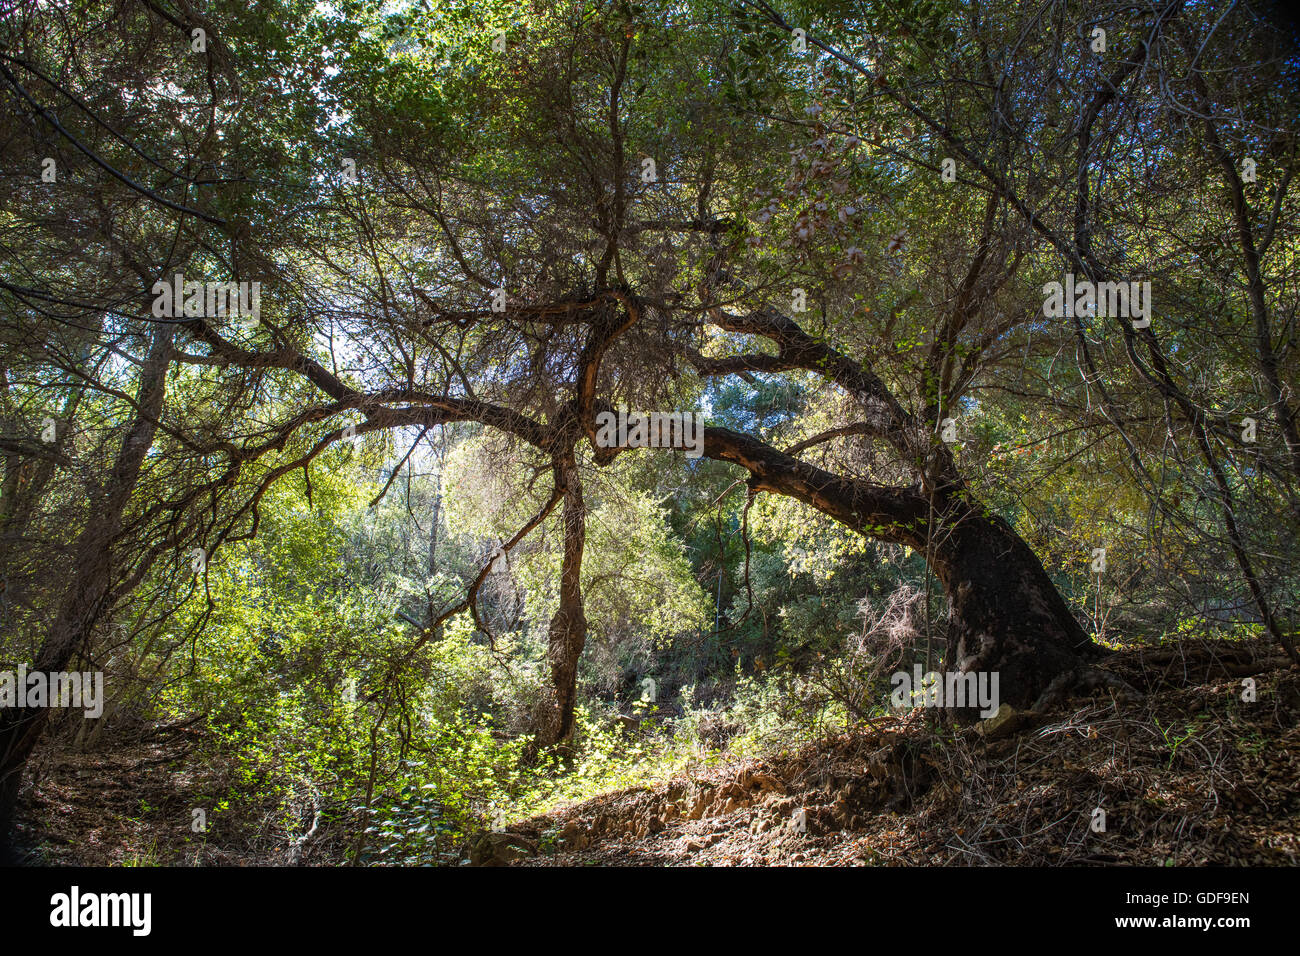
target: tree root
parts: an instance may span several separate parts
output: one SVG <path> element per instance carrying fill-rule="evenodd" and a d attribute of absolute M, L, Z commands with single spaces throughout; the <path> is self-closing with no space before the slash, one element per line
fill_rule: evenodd
<path fill-rule="evenodd" d="M 1113 674 L 1098 667 L 1086 666 L 1079 669 L 1064 672 L 1054 679 L 1033 704 L 1030 712 L 1039 714 L 1056 704 L 1063 703 L 1068 697 L 1087 694 L 1099 689 L 1111 689 L 1123 700 L 1142 700 L 1145 695 L 1127 682 Z"/>

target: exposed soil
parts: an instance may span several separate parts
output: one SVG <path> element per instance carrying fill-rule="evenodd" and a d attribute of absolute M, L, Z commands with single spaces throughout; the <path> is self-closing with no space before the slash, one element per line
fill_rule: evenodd
<path fill-rule="evenodd" d="M 273 839 L 210 810 L 229 789 L 230 782 L 221 769 L 203 765 L 192 756 L 201 740 L 200 731 L 157 729 L 136 742 L 88 752 L 54 752 L 52 747 L 39 750 L 30 769 L 18 825 L 18 842 L 25 852 L 20 862 L 37 865 L 113 866 L 118 865 L 193 865 L 208 866 L 283 863 L 286 846 L 275 848 Z M 194 833 L 193 809 L 206 808 L 206 832 Z"/>
<path fill-rule="evenodd" d="M 1105 667 L 1144 695 L 1127 701 L 1111 692 L 1073 701 L 1044 715 L 1020 715 L 992 733 L 938 727 L 921 711 L 806 746 L 796 752 L 727 768 L 711 775 L 609 794 L 482 837 L 475 848 L 474 862 L 522 865 L 942 865 L 985 864 L 1295 865 L 1300 859 L 1300 675 L 1264 644 L 1189 645 L 1117 654 Z M 1256 680 L 1256 702 L 1242 701 L 1244 677 Z M 1093 829 L 1096 809 L 1105 811 L 1104 833 Z"/>

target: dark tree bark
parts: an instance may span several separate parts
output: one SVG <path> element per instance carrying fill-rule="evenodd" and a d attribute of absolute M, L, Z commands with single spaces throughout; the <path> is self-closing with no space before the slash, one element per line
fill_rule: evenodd
<path fill-rule="evenodd" d="M 1058 680 L 1070 683 L 1087 673 L 1087 662 L 1100 651 L 1084 631 L 1053 584 L 1036 555 L 1003 518 L 975 506 L 953 505 L 944 512 L 945 527 L 937 528 L 929 562 L 944 588 L 950 604 L 945 670 L 999 673 L 1000 699 L 1018 708 L 1032 707 Z"/>
<path fill-rule="evenodd" d="M 1020 709 L 1034 706 L 1049 689 L 1067 686 L 1089 673 L 1088 661 L 1099 652 L 1056 589 L 1036 555 L 1005 520 L 977 504 L 955 480 L 936 492 L 933 528 L 929 497 L 917 488 L 890 487 L 838 476 L 781 452 L 752 437 L 721 428 L 707 428 L 704 453 L 707 457 L 740 465 L 750 472 L 749 488 L 797 498 L 867 537 L 909 545 L 925 556 L 940 581 L 950 602 L 945 670 L 998 672 L 1000 700 Z"/>

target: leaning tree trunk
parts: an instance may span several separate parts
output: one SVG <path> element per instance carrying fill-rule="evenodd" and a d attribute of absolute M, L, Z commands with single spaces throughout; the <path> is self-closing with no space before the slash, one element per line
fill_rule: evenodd
<path fill-rule="evenodd" d="M 955 478 L 936 495 L 935 508 L 921 489 L 887 486 L 839 476 L 779 451 L 753 437 L 721 428 L 705 429 L 705 456 L 741 465 L 751 473 L 749 488 L 795 497 L 870 538 L 908 545 L 924 555 L 945 589 L 950 611 L 945 671 L 998 672 L 1000 700 L 1020 709 L 1033 706 L 1045 692 L 1065 687 L 1089 674 L 1088 662 L 1098 651 L 1069 609 L 1033 551 L 1004 520 L 974 501 Z M 973 712 L 967 707 L 955 715 L 965 719 Z"/>
<path fill-rule="evenodd" d="M 170 361 L 174 326 L 161 324 L 155 332 L 150 352 L 143 366 L 137 396 L 137 410 L 120 446 L 111 474 L 97 494 L 89 519 L 75 545 L 73 575 L 61 607 L 32 667 L 32 672 L 64 671 L 99 619 L 108 613 L 113 573 L 113 544 L 122 527 L 123 516 L 137 484 L 146 455 L 151 447 L 165 398 L 166 374 Z M 17 803 L 26 764 L 48 723 L 48 708 L 28 707 L 0 710 L 0 858 L 9 855 Z"/>
<path fill-rule="evenodd" d="M 560 581 L 559 607 L 550 621 L 548 656 L 552 681 L 545 692 L 530 753 L 534 758 L 540 750 L 566 740 L 573 731 L 578 663 L 584 648 L 587 629 L 581 586 L 581 574 L 585 535 L 585 509 L 582 486 L 574 451 L 572 447 L 555 461 L 554 468 L 557 483 L 563 494 L 563 553 Z"/>
<path fill-rule="evenodd" d="M 1000 700 L 1022 709 L 1033 705 L 1055 682 L 1058 686 L 1083 676 L 1098 649 L 1077 621 L 1035 554 L 1002 517 L 965 504 L 948 509 L 943 524 L 935 529 L 930 549 L 930 565 L 943 585 L 950 607 L 944 668 L 948 671 L 998 673 Z"/>

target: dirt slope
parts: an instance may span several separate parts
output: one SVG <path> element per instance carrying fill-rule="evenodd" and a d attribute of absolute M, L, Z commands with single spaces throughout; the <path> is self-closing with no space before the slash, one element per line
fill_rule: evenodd
<path fill-rule="evenodd" d="M 939 727 L 922 710 L 785 754 L 662 786 L 615 792 L 478 838 L 473 863 L 552 866 L 647 865 L 1205 864 L 1295 865 L 1300 859 L 1300 676 L 1264 644 L 1171 646 L 1117 655 L 1105 666 L 1143 694 L 1127 700 L 1110 692 L 1074 700 L 1043 715 L 1021 715 L 992 733 Z M 1241 700 L 1246 676 L 1256 680 L 1256 701 Z"/>

